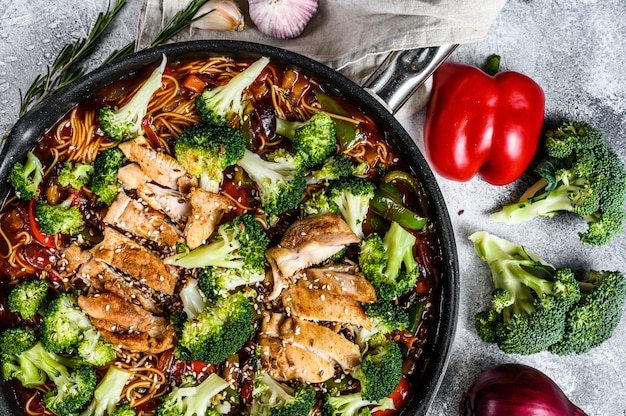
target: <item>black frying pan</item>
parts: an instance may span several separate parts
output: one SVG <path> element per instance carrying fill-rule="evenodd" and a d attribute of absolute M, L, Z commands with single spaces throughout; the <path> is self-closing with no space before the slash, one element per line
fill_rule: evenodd
<path fill-rule="evenodd" d="M 46 131 L 76 105 L 104 86 L 120 78 L 158 64 L 164 54 L 171 60 L 178 58 L 197 58 L 213 56 L 232 56 L 236 58 L 255 58 L 266 56 L 276 63 L 301 70 L 364 110 L 386 131 L 390 133 L 390 141 L 409 161 L 414 174 L 423 185 L 429 197 L 436 229 L 442 244 L 443 259 L 441 309 L 440 323 L 436 335 L 435 350 L 426 371 L 421 375 L 412 399 L 402 415 L 425 415 L 443 379 L 455 332 L 458 311 L 459 291 L 458 262 L 453 231 L 443 197 L 436 181 L 425 159 L 410 136 L 390 112 L 403 103 L 404 99 L 395 104 L 386 104 L 398 99 L 392 92 L 401 84 L 416 85 L 415 79 L 389 77 L 389 71 L 382 73 L 370 82 L 370 88 L 380 93 L 382 100 L 337 72 L 318 62 L 296 53 L 265 45 L 233 41 L 196 41 L 171 44 L 142 51 L 115 61 L 92 72 L 66 87 L 30 111 L 15 124 L 0 149 L 0 201 L 5 201 L 10 189 L 5 178 L 15 162 L 23 159 L 27 151 L 32 149 Z M 442 58 L 430 56 L 432 49 L 425 49 L 416 54 L 412 51 L 401 53 L 391 65 L 393 72 L 407 59 L 423 60 L 425 68 L 418 75 L 429 74 Z M 22 415 L 21 410 L 15 409 L 14 400 L 8 393 L 8 389 L 2 388 L 0 400 L 0 415 Z M 409 91 L 403 94 L 408 97 Z"/>

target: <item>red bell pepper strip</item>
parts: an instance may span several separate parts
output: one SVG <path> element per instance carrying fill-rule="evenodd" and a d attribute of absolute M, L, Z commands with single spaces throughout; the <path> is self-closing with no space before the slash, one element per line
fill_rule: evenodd
<path fill-rule="evenodd" d="M 543 91 L 537 83 L 525 75 L 511 71 L 504 71 L 491 75 L 474 66 L 450 62 L 446 62 L 434 73 L 433 90 L 427 113 L 424 129 L 424 137 L 426 154 L 433 169 L 443 177 L 458 181 L 468 181 L 478 173 L 489 183 L 495 185 L 505 185 L 519 178 L 528 167 L 536 152 L 544 119 L 545 99 Z"/>
<path fill-rule="evenodd" d="M 149 115 L 145 115 L 142 120 L 142 127 L 148 140 L 148 141 L 153 148 L 156 149 L 160 148 L 160 141 L 156 133 L 151 124 L 150 117 Z"/>

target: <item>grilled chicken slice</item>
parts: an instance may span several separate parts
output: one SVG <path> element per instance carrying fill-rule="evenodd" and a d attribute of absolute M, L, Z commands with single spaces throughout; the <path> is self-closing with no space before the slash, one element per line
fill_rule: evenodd
<path fill-rule="evenodd" d="M 123 275 L 103 262 L 93 259 L 82 265 L 77 274 L 85 283 L 89 287 L 98 292 L 109 292 L 114 294 L 129 302 L 135 303 L 144 309 L 156 315 L 163 315 L 163 309 L 160 304 L 164 299 L 159 293 L 148 287 L 140 283 L 132 277 Z"/>
<path fill-rule="evenodd" d="M 107 224 L 146 240 L 152 241 L 161 246 L 173 247 L 179 242 L 183 242 L 183 237 L 179 229 L 167 220 L 164 214 L 131 198 L 123 192 L 120 192 L 109 208 L 103 220 Z"/>
<path fill-rule="evenodd" d="M 158 256 L 145 247 L 137 243 L 131 239 L 116 231 L 110 227 L 106 227 L 104 231 L 104 240 L 94 248 L 94 258 L 111 266 L 134 278 L 143 284 L 155 290 L 169 295 L 173 294 L 177 279 L 176 275 L 172 272 L 168 266 L 164 264 Z"/>
<path fill-rule="evenodd" d="M 323 289 L 310 289 L 305 285 L 296 284 L 291 286 L 284 291 L 281 298 L 285 310 L 297 317 L 308 320 L 348 323 L 371 329 L 371 322 L 360 302 L 354 300 L 347 297 L 334 295 L 328 291 Z"/>
<path fill-rule="evenodd" d="M 347 245 L 360 241 L 339 215 L 331 213 L 321 215 L 296 221 L 286 230 L 278 246 L 266 250 L 266 257 L 272 269 L 273 279 L 273 286 L 272 293 L 268 296 L 268 300 L 276 299 L 285 287 L 289 286 L 293 281 L 293 277 L 298 271 L 319 263 L 327 259 L 340 251 Z"/>
<path fill-rule="evenodd" d="M 150 179 L 141 168 L 138 163 L 131 163 L 121 167 L 118 171 L 117 176 L 118 180 L 122 183 L 123 188 L 128 190 L 132 190 L 136 189 L 141 185 L 151 180 Z"/>
<path fill-rule="evenodd" d="M 164 213 L 176 223 L 185 223 L 191 214 L 191 206 L 182 193 L 176 190 L 163 187 L 151 182 L 147 182 L 136 187 L 137 196 L 148 205 L 154 209 Z"/>
<path fill-rule="evenodd" d="M 367 303 L 376 302 L 377 296 L 374 287 L 357 268 L 350 265 L 335 265 L 333 266 L 314 268 L 308 268 L 304 270 L 303 277 L 296 282 L 300 286 L 313 289 L 319 289 L 324 290 L 333 295 L 342 296 L 360 302 Z"/>
<path fill-rule="evenodd" d="M 153 337 L 146 333 L 120 333 L 109 331 L 103 328 L 99 328 L 96 322 L 93 323 L 99 331 L 105 341 L 114 345 L 120 346 L 128 350 L 142 352 L 150 354 L 158 354 L 174 347 L 174 332 L 172 328 L 168 327 L 166 332 L 160 337 Z"/>
<path fill-rule="evenodd" d="M 232 208 L 229 199 L 219 194 L 206 191 L 200 188 L 195 188 L 186 196 L 191 206 L 191 214 L 185 227 L 184 232 L 185 240 L 188 247 L 192 250 L 205 243 L 215 230 L 216 226 L 221 220 L 224 213 L 228 210 Z"/>
<path fill-rule="evenodd" d="M 341 335 L 322 325 L 293 317 L 288 317 L 279 313 L 266 313 L 263 320 L 261 332 L 262 336 L 278 339 L 285 343 L 312 353 L 325 360 L 338 363 L 344 370 L 348 371 L 360 363 L 360 350 L 358 346 Z"/>
<path fill-rule="evenodd" d="M 163 186 L 173 189 L 178 189 L 178 179 L 186 175 L 186 170 L 171 156 L 162 152 L 157 151 L 148 144 L 147 140 L 144 137 L 140 136 L 133 140 L 121 143 L 119 147 L 125 155 L 130 161 L 138 163 L 141 168 L 146 175 L 155 182 Z"/>
<path fill-rule="evenodd" d="M 128 302 L 116 295 L 111 293 L 101 293 L 87 296 L 82 295 L 78 297 L 78 303 L 81 309 L 91 318 L 99 320 L 102 324 L 107 322 L 109 326 L 104 329 L 115 332 L 145 332 L 153 336 L 158 336 L 164 333 L 169 323 L 167 318 L 156 316 L 140 307 L 130 302 Z"/>
<path fill-rule="evenodd" d="M 277 338 L 265 336 L 259 337 L 259 343 L 261 354 L 261 363 L 266 373 L 278 381 L 288 381 L 293 380 L 301 382 L 318 383 L 326 381 L 332 378 L 335 374 L 335 367 L 333 361 L 323 358 L 316 354 L 283 342 Z"/>
<path fill-rule="evenodd" d="M 79 245 L 72 243 L 62 251 L 61 255 L 62 261 L 58 263 L 58 265 L 64 275 L 69 275 L 77 273 L 81 266 L 90 261 L 94 254 L 88 250 L 83 250 Z"/>
<path fill-rule="evenodd" d="M 87 315 L 106 341 L 129 350 L 150 353 L 159 353 L 174 346 L 174 330 L 169 326 L 167 318 L 155 316 L 138 306 L 126 301 L 111 293 L 103 293 L 91 296 L 79 296 L 78 303 L 81 308 Z"/>

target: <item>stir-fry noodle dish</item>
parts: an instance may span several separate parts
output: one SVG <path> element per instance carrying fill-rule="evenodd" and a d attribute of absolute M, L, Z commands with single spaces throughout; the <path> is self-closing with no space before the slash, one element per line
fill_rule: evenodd
<path fill-rule="evenodd" d="M 433 351 L 440 314 L 442 251 L 422 184 L 390 137 L 367 113 L 302 71 L 272 62 L 269 58 L 245 59 L 218 57 L 170 60 L 164 55 L 154 66 L 119 79 L 85 98 L 45 133 L 23 159 L 16 161 L 7 179 L 11 189 L 0 214 L 1 308 L 0 354 L 5 388 L 27 415 L 288 415 L 398 415 L 416 392 Z"/>

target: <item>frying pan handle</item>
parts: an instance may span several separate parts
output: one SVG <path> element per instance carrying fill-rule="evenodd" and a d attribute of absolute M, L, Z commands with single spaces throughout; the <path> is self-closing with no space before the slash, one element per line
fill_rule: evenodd
<path fill-rule="evenodd" d="M 395 51 L 390 54 L 365 83 L 363 87 L 383 101 L 391 112 L 395 113 L 428 78 L 449 55 L 455 50 L 458 44 Z"/>

